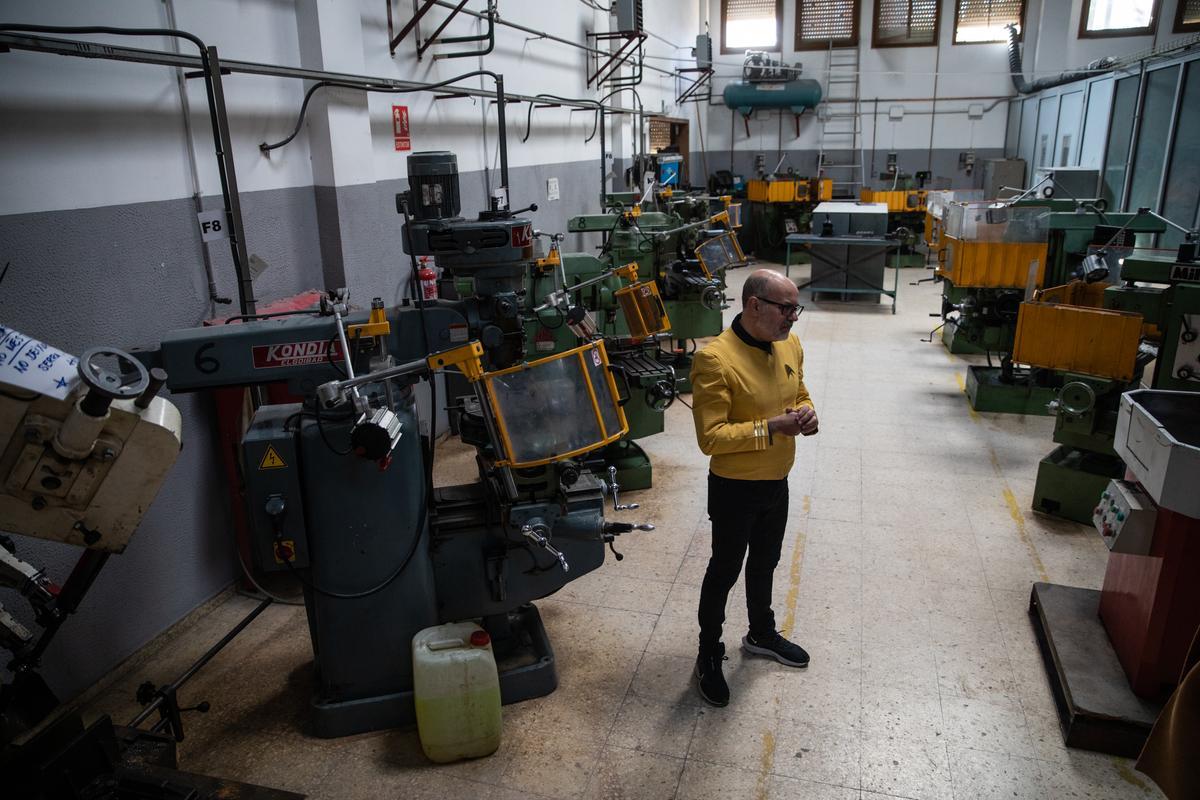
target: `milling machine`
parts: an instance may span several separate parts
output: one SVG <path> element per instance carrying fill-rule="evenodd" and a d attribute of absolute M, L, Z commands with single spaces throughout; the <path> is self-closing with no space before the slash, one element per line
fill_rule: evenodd
<path fill-rule="evenodd" d="M 1162 222 L 1142 213 L 1105 213 L 1097 201 L 1016 198 L 1011 201 L 984 203 L 951 203 L 947 207 L 939 273 L 943 278 L 943 340 L 951 352 L 973 352 L 988 355 L 989 365 L 970 365 L 965 383 L 968 400 L 976 411 L 1030 414 L 1044 414 L 1059 385 L 1056 374 L 1019 366 L 1012 353 L 1020 305 L 1036 289 L 1064 284 L 1076 276 L 1093 283 L 1114 280 L 1119 276 L 1119 256 L 1131 249 L 1138 233 L 1158 233 L 1166 229 Z M 1103 264 L 1092 257 L 1104 252 Z M 991 363 L 992 355 L 998 356 L 998 366 Z"/>
<path fill-rule="evenodd" d="M 303 586 L 317 678 L 310 716 L 317 736 L 333 737 L 396 726 L 413 720 L 411 637 L 419 630 L 443 622 L 478 619 L 494 640 L 505 704 L 546 694 L 558 685 L 553 654 L 534 602 L 600 566 L 616 535 L 647 526 L 605 521 L 605 494 L 618 506 L 617 489 L 581 468 L 578 458 L 619 438 L 627 430 L 603 341 L 595 340 L 547 358 L 528 361 L 522 311 L 534 249 L 533 225 L 498 202 L 474 219 L 460 217 L 457 166 L 452 153 L 422 153 L 409 157 L 410 194 L 397 200 L 405 218 L 405 251 L 434 257 L 459 288 L 461 300 L 416 301 L 388 309 L 376 298 L 368 314 L 351 310 L 345 290 L 328 293 L 317 310 L 170 333 L 142 359 L 166 367 L 173 392 L 285 382 L 304 402 L 261 405 L 240 444 L 244 491 L 259 569 L 293 574 Z M 465 374 L 472 393 L 450 401 L 462 441 L 475 447 L 479 479 L 459 486 L 432 486 L 432 443 L 418 435 L 417 383 L 451 367 Z M 435 383 L 430 381 L 433 409 L 439 409 Z"/>
<path fill-rule="evenodd" d="M 608 214 L 575 216 L 568 221 L 568 230 L 573 233 L 599 232 L 606 236 L 600 254 L 570 253 L 561 256 L 567 277 L 595 275 L 615 266 L 637 262 L 639 275 L 655 281 L 671 324 L 675 346 L 667 361 L 675 370 L 677 391 L 690 392 L 689 375 L 695 339 L 718 335 L 722 329 L 722 311 L 726 304 L 724 272 L 747 263 L 736 236 L 737 205 L 723 200 L 724 209 L 689 223 L 673 212 L 644 212 L 638 207 L 610 206 Z M 613 317 L 614 333 L 621 334 L 619 318 Z"/>
<path fill-rule="evenodd" d="M 1035 510 L 1085 523 L 1091 522 L 1093 509 L 1111 479 L 1124 477 L 1125 465 L 1113 447 L 1121 395 L 1146 383 L 1149 389 L 1200 392 L 1200 265 L 1196 232 L 1190 232 L 1175 258 L 1137 253 L 1122 258 L 1118 285 L 1078 282 L 1046 290 L 1021 306 L 1014 350 L 1015 360 L 1057 373 L 1061 386 L 1049 409 L 1055 417 L 1054 440 L 1059 446 L 1039 463 L 1033 506 Z M 1148 380 L 1143 372 L 1152 361 L 1154 366 Z"/>

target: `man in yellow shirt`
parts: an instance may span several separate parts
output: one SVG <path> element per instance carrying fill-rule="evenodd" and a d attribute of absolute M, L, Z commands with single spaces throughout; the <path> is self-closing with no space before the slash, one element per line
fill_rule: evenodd
<path fill-rule="evenodd" d="M 788 474 L 794 462 L 796 435 L 814 435 L 818 428 L 816 413 L 803 380 L 803 352 L 798 338 L 790 331 L 801 310 L 796 285 L 781 274 L 761 268 L 748 276 L 742 291 L 742 311 L 727 330 L 696 355 L 691 373 L 694 421 L 700 450 L 711 456 L 708 483 L 708 511 L 712 526 L 712 553 L 703 582 L 698 613 L 700 632 L 696 673 L 701 696 L 712 705 L 723 706 L 729 702 L 729 688 L 721 671 L 725 652 L 721 634 L 728 595 L 745 564 L 749 633 L 742 641 L 744 651 L 774 658 L 787 666 L 806 667 L 810 658 L 804 649 L 778 634 L 771 605 L 773 573 L 779 561 L 788 513 Z"/>

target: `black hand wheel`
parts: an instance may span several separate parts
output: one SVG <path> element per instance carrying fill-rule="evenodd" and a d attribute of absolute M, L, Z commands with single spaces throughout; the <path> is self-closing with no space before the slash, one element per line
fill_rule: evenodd
<path fill-rule="evenodd" d="M 677 395 L 674 383 L 665 379 L 656 381 L 646 392 L 645 399 L 648 406 L 656 412 L 663 412 L 672 405 Z"/>
<path fill-rule="evenodd" d="M 141 395 L 149 387 L 150 379 L 147 369 L 138 361 L 123 351 L 111 348 L 93 348 L 83 353 L 78 365 L 78 374 L 92 394 L 108 400 L 124 400 L 133 399 Z"/>

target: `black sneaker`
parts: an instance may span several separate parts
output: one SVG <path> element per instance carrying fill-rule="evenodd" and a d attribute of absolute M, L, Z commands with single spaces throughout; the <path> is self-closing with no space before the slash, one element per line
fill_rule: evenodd
<path fill-rule="evenodd" d="M 743 649 L 747 652 L 771 657 L 784 665 L 801 668 L 807 667 L 809 663 L 809 654 L 801 647 L 789 641 L 777 632 L 768 637 L 757 638 L 750 635 L 745 636 L 742 641 Z"/>
<path fill-rule="evenodd" d="M 723 707 L 728 704 L 730 697 L 730 690 L 722 672 L 722 663 L 725 659 L 725 649 L 723 644 L 718 644 L 714 650 L 700 653 L 696 662 L 695 672 L 698 682 L 699 693 L 706 702 L 714 706 Z"/>

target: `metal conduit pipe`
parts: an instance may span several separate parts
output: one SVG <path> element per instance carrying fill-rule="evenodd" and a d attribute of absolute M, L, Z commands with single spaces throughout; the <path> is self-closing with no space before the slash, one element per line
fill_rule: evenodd
<path fill-rule="evenodd" d="M 1045 89 L 1084 79 L 1111 71 L 1116 63 L 1111 57 L 1092 62 L 1087 69 L 1081 71 L 1065 72 L 1059 75 L 1029 82 L 1024 79 L 1016 25 L 1011 24 L 1007 26 L 1009 35 L 1009 62 L 1012 84 L 1019 94 L 1033 94 Z"/>
<path fill-rule="evenodd" d="M 609 56 L 613 53 L 592 47 L 519 24 L 505 20 L 497 14 L 494 23 L 527 33 L 536 37 L 550 40 L 598 55 Z M 479 19 L 487 19 L 487 14 L 463 8 L 459 13 L 475 17 Z M 650 65 L 644 65 L 644 68 L 653 70 L 668 76 L 674 76 L 675 72 Z M 434 0 L 436 5 L 453 10 L 457 5 L 444 0 Z M 672 58 L 671 60 L 682 60 Z"/>

